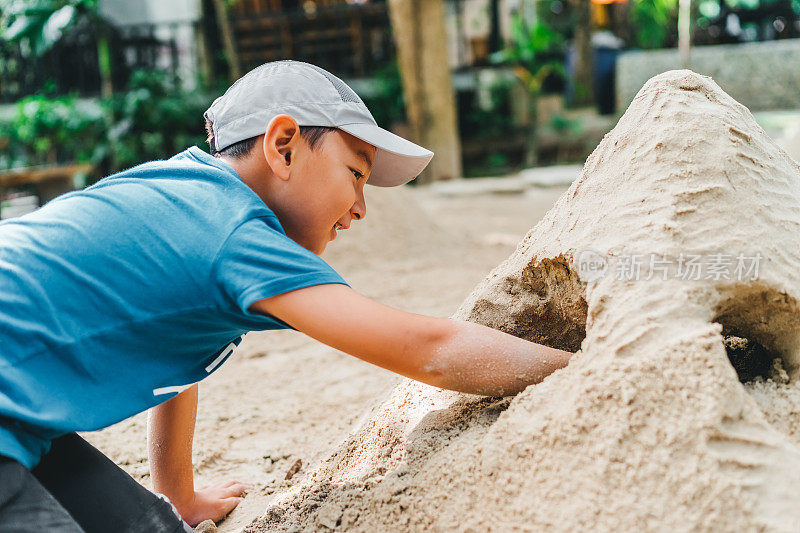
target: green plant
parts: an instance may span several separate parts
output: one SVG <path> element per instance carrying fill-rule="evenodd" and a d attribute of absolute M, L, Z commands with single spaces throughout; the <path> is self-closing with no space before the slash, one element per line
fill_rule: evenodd
<path fill-rule="evenodd" d="M 4 151 L 6 156 L 0 163 L 3 167 L 26 166 L 40 164 L 55 164 L 67 162 L 97 162 L 96 145 L 95 140 L 103 133 L 102 114 L 98 108 L 89 106 L 79 106 L 75 97 L 65 97 L 53 99 L 41 96 L 31 96 L 18 101 L 12 119 L 0 125 L 0 136 L 8 145 L 8 149 Z"/>
<path fill-rule="evenodd" d="M 405 121 L 405 103 L 401 77 L 396 60 L 374 71 L 373 76 L 376 90 L 372 96 L 364 100 L 378 124 L 383 127 L 390 128 L 394 123 Z"/>
<path fill-rule="evenodd" d="M 69 29 L 83 20 L 88 20 L 97 31 L 98 66 L 101 76 L 103 95 L 110 95 L 112 90 L 111 81 L 111 60 L 110 51 L 106 35 L 108 23 L 100 14 L 97 0 L 0 0 L 0 39 L 7 42 L 18 42 L 26 45 L 23 51 L 34 57 L 41 56 L 55 45 Z"/>
<path fill-rule="evenodd" d="M 668 45 L 671 35 L 677 32 L 677 14 L 678 0 L 633 0 L 631 7 L 631 22 L 634 29 L 636 46 L 643 49 L 651 49 L 662 48 Z"/>
<path fill-rule="evenodd" d="M 564 75 L 563 56 L 565 41 L 562 35 L 554 31 L 540 20 L 530 26 L 521 15 L 513 15 L 511 22 L 510 32 L 511 37 L 506 48 L 491 55 L 490 59 L 492 63 L 511 66 L 517 76 L 533 95 L 538 95 L 546 78 L 552 74 Z"/>
<path fill-rule="evenodd" d="M 510 101 L 513 79 L 507 79 L 500 78 L 495 80 L 487 87 L 488 98 L 482 103 L 474 102 L 460 118 L 459 125 L 462 135 L 477 138 L 498 138 L 508 133 L 511 111 L 511 105 Z M 482 101 L 478 96 L 477 101 Z"/>
<path fill-rule="evenodd" d="M 551 117 L 550 126 L 554 131 L 564 134 L 579 135 L 583 130 L 583 125 L 581 119 L 571 119 L 561 114 L 556 113 Z"/>
<path fill-rule="evenodd" d="M 486 161 L 486 165 L 488 173 L 495 173 L 505 171 L 508 167 L 509 163 L 509 159 L 507 155 L 502 153 L 496 152 L 492 152 L 487 156 Z"/>
<path fill-rule="evenodd" d="M 41 95 L 24 98 L 17 103 L 12 116 L 0 123 L 0 168 L 80 162 L 92 163 L 102 174 L 130 167 L 145 161 L 166 158 L 192 145 L 203 145 L 205 140 L 203 114 L 212 101 L 211 95 L 204 92 L 184 91 L 174 85 L 164 73 L 140 72 L 133 73 L 129 91 L 98 101 L 78 99 L 74 97 L 49 98 Z"/>
<path fill-rule="evenodd" d="M 213 100 L 204 92 L 182 91 L 162 72 L 137 71 L 132 74 L 129 90 L 104 100 L 102 104 L 110 124 L 105 142 L 101 143 L 100 148 L 114 170 L 126 168 L 147 160 L 161 159 L 196 144 L 202 146 L 205 140 L 203 114 Z"/>
<path fill-rule="evenodd" d="M 490 59 L 493 63 L 509 66 L 531 96 L 528 106 L 528 124 L 525 136 L 525 164 L 534 165 L 537 157 L 536 153 L 537 101 L 543 90 L 545 81 L 552 75 L 565 76 L 564 59 L 566 44 L 563 34 L 555 31 L 542 20 L 529 24 L 522 15 L 516 14 L 512 17 L 510 31 L 511 37 L 505 49 L 492 55 Z"/>

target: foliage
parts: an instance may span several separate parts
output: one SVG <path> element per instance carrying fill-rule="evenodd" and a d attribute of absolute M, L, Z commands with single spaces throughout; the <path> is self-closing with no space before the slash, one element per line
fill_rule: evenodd
<path fill-rule="evenodd" d="M 98 7 L 97 0 L 0 0 L 0 36 L 3 40 L 15 42 L 23 41 L 27 42 L 33 55 L 40 55 L 48 50 L 60 40 L 65 31 L 76 23 L 82 18 L 98 18 Z"/>
<path fill-rule="evenodd" d="M 508 134 L 511 113 L 512 113 L 510 101 L 513 79 L 509 80 L 500 78 L 494 81 L 485 89 L 488 97 L 483 104 L 472 101 L 466 110 L 462 111 L 459 122 L 459 126 L 462 137 L 493 138 L 499 138 Z"/>
<path fill-rule="evenodd" d="M 563 57 L 565 45 L 564 37 L 539 20 L 530 26 L 521 15 L 516 14 L 512 17 L 510 31 L 511 36 L 507 48 L 493 54 L 490 59 L 494 64 L 503 64 L 511 66 L 518 77 L 532 94 L 539 94 L 546 78 L 553 74 L 564 75 Z"/>
<path fill-rule="evenodd" d="M 0 123 L 0 138 L 4 139 L 8 147 L 0 158 L 0 166 L 6 167 L 25 166 L 34 163 L 47 163 L 52 164 L 65 161 L 96 162 L 94 142 L 103 132 L 101 110 L 87 106 L 79 106 L 75 97 L 64 97 L 52 99 L 41 96 L 30 96 L 17 102 L 14 114 L 9 121 Z"/>
<path fill-rule="evenodd" d="M 116 95 L 102 102 L 105 114 L 110 124 L 105 141 L 100 143 L 103 157 L 107 157 L 113 169 L 127 168 L 143 161 L 160 159 L 196 144 L 202 146 L 205 140 L 203 114 L 212 101 L 205 93 L 181 91 L 163 72 L 136 71 L 132 76 L 129 91 Z"/>
<path fill-rule="evenodd" d="M 538 97 L 545 91 L 545 83 L 549 81 L 560 82 L 565 75 L 566 38 L 564 32 L 554 30 L 543 17 L 537 17 L 535 22 L 529 23 L 520 13 L 514 13 L 510 23 L 510 37 L 504 49 L 491 55 L 490 60 L 493 64 L 509 67 L 530 95 L 527 126 L 514 126 L 513 112 L 510 100 L 514 81 L 496 84 L 490 91 L 492 104 L 480 112 L 473 112 L 467 115 L 467 119 L 472 121 L 475 130 L 498 139 L 509 139 L 520 135 L 524 141 L 522 149 L 527 155 L 522 156 L 529 164 L 534 155 L 533 149 L 537 123 L 536 114 Z M 503 153 L 491 153 L 486 161 L 486 172 L 508 171 L 509 154 L 516 149 L 513 142 L 503 143 Z"/>
<path fill-rule="evenodd" d="M 572 39 L 576 23 L 571 4 L 566 0 L 539 0 L 534 2 L 535 8 L 535 18 L 541 21 L 550 28 L 567 39 Z"/>
<path fill-rule="evenodd" d="M 580 135 L 583 131 L 583 122 L 578 118 L 572 119 L 556 112 L 552 117 L 550 121 L 550 127 L 555 131 L 561 134 Z"/>
<path fill-rule="evenodd" d="M 725 0 L 725 2 L 729 8 L 736 9 L 751 9 L 749 10 L 757 9 L 761 3 L 760 0 Z M 768 4 L 768 1 L 763 3 Z"/>
<path fill-rule="evenodd" d="M 57 43 L 61 40 L 65 33 L 82 22 L 86 22 L 97 30 L 96 39 L 98 68 L 100 73 L 103 94 L 109 96 L 113 90 L 111 78 L 112 63 L 107 35 L 109 24 L 100 14 L 97 0 L 0 0 L 0 44 L 18 42 L 23 53 L 35 57 L 41 57 Z"/>
<path fill-rule="evenodd" d="M 396 122 L 402 122 L 405 118 L 405 107 L 401 76 L 396 60 L 373 72 L 376 88 L 375 94 L 368 98 L 363 99 L 379 126 L 389 129 Z"/>
<path fill-rule="evenodd" d="M 631 11 L 631 22 L 634 29 L 636 46 L 643 49 L 650 49 L 663 48 L 669 45 L 672 35 L 677 32 L 677 16 L 678 0 L 632 0 Z"/>
<path fill-rule="evenodd" d="M 78 162 L 93 163 L 101 174 L 116 171 L 146 161 L 168 157 L 194 144 L 202 146 L 205 140 L 203 121 L 203 113 L 212 100 L 211 96 L 200 92 L 188 92 L 175 88 L 163 73 L 135 72 L 128 91 L 96 102 L 82 101 L 74 97 L 49 98 L 42 96 L 27 97 L 16 104 L 14 114 L 8 119 L 0 122 L 0 148 L 0 168 Z"/>

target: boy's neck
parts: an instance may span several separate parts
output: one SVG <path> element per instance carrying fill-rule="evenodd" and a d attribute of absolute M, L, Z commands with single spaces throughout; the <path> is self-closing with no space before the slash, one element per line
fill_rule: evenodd
<path fill-rule="evenodd" d="M 223 155 L 216 155 L 220 159 L 233 169 L 247 186 L 256 193 L 265 204 L 272 209 L 275 203 L 272 192 L 269 186 L 270 180 L 268 175 L 271 171 L 266 162 L 253 157 L 233 158 Z"/>

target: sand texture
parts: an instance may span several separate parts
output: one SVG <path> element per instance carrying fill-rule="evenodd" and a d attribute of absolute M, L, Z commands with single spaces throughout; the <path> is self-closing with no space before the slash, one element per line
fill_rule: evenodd
<path fill-rule="evenodd" d="M 279 496 L 247 531 L 345 529 L 349 531 L 673 531 L 797 531 L 800 527 L 800 454 L 798 436 L 800 345 L 797 301 L 800 296 L 800 167 L 763 132 L 749 113 L 708 78 L 688 71 L 671 71 L 650 80 L 587 161 L 580 176 L 511 254 L 476 287 L 452 318 L 477 322 L 541 343 L 578 351 L 569 366 L 511 399 L 489 399 L 448 392 L 409 381 L 403 381 L 321 465 Z M 727 278 L 706 264 L 699 279 L 680 278 L 680 254 L 735 259 Z M 754 257 L 760 254 L 757 274 L 736 275 L 737 256 Z M 608 262 L 604 276 L 585 270 L 586 250 Z M 619 273 L 635 253 L 645 257 L 632 280 Z M 729 360 L 725 347 L 744 361 L 745 385 Z M 656 253 L 662 263 L 647 262 Z"/>

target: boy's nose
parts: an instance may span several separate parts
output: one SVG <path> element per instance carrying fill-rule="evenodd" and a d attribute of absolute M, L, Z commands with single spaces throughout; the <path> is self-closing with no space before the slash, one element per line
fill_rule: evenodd
<path fill-rule="evenodd" d="M 359 220 L 363 219 L 366 214 L 366 205 L 363 200 L 355 203 L 351 209 L 351 214 L 353 219 Z"/>

